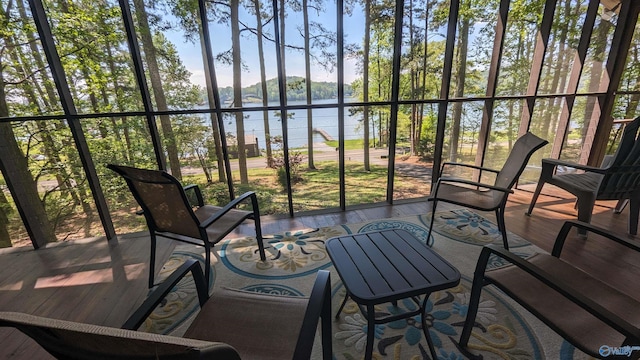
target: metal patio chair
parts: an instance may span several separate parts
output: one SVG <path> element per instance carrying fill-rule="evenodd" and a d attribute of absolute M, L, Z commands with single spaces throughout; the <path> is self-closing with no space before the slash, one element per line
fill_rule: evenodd
<path fill-rule="evenodd" d="M 476 318 L 483 287 L 492 285 L 517 302 L 578 349 L 596 358 L 635 359 L 640 358 L 640 350 L 621 356 L 606 352 L 611 348 L 623 348 L 627 345 L 640 345 L 640 299 L 631 296 L 627 289 L 614 286 L 601 275 L 616 276 L 604 269 L 594 268 L 592 264 L 581 268 L 571 263 L 571 256 L 561 257 L 564 243 L 580 237 L 567 238 L 572 226 L 599 235 L 612 251 L 640 252 L 640 247 L 637 243 L 614 236 L 608 231 L 580 221 L 567 221 L 558 234 L 551 254 L 537 253 L 525 259 L 515 254 L 493 245 L 487 245 L 482 250 L 476 266 L 466 319 L 460 338 L 460 347 L 466 350 L 472 332 L 477 326 Z M 509 265 L 494 267 L 495 263 L 505 263 Z M 477 359 L 471 354 L 464 354 L 471 359 Z M 593 274 L 600 274 L 599 279 Z"/>
<path fill-rule="evenodd" d="M 440 174 L 444 174 L 445 166 L 472 168 L 481 172 L 486 171 L 497 174 L 493 184 L 488 184 L 462 179 L 447 177 L 439 177 L 428 200 L 433 202 L 429 233 L 427 239 L 430 239 L 434 221 L 437 203 L 441 201 L 463 206 L 482 211 L 495 211 L 497 224 L 502 236 L 504 248 L 508 249 L 507 233 L 504 218 L 504 213 L 508 195 L 513 192 L 512 188 L 525 168 L 532 154 L 549 142 L 542 139 L 531 133 L 527 132 L 515 142 L 511 151 L 501 170 L 496 170 L 469 164 L 454 163 L 448 162 L 443 163 Z"/>
<path fill-rule="evenodd" d="M 177 179 L 165 171 L 142 169 L 111 164 L 107 167 L 122 176 L 125 180 L 134 197 L 140 206 L 150 232 L 151 244 L 151 252 L 149 278 L 149 288 L 154 287 L 156 248 L 156 237 L 159 236 L 205 247 L 205 276 L 208 284 L 210 276 L 210 267 L 211 247 L 220 241 L 245 220 L 250 219 L 254 221 L 259 254 L 262 261 L 266 260 L 260 223 L 260 214 L 256 194 L 252 192 L 247 192 L 236 198 L 223 207 L 205 205 L 200 189 L 196 184 L 183 187 Z M 236 209 L 239 204 L 249 201 L 252 209 L 248 211 Z"/>
<path fill-rule="evenodd" d="M 170 359 L 205 359 L 228 360 L 250 359 L 271 360 L 309 360 L 311 356 L 318 325 L 321 319 L 321 341 L 323 360 L 332 359 L 331 316 L 331 292 L 329 271 L 319 270 L 309 297 L 271 295 L 224 288 L 218 290 L 210 297 L 199 262 L 191 258 L 176 270 L 150 294 L 145 301 L 126 322 L 121 329 L 54 319 L 13 312 L 0 312 L 0 327 L 13 327 L 31 337 L 43 348 L 58 359 L 137 359 L 141 360 Z M 183 337 L 154 334 L 135 331 L 176 284 L 189 272 L 193 275 L 201 307 Z"/>

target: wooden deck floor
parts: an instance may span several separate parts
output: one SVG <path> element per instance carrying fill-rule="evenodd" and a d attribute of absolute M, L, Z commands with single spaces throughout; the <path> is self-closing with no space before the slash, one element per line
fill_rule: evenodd
<path fill-rule="evenodd" d="M 41 250 L 19 249 L 0 250 L 0 262 L 4 265 L 0 275 L 0 310 L 21 312 L 54 318 L 118 327 L 142 301 L 147 293 L 148 240 L 145 233 L 122 235 L 117 241 L 108 242 L 102 238 L 54 244 Z M 567 194 L 548 186 L 543 192 L 531 218 L 524 215 L 532 195 L 528 186 L 518 190 L 510 197 L 506 219 L 507 229 L 525 238 L 549 252 L 557 233 L 565 219 L 575 219 L 574 200 Z M 263 217 L 263 230 L 265 234 L 310 227 L 318 227 L 360 222 L 376 219 L 427 213 L 430 205 L 423 201 L 336 213 L 312 214 L 291 218 Z M 635 274 L 640 274 L 640 256 L 611 250 L 609 245 L 590 237 L 588 242 L 578 239 L 567 242 L 567 257 L 588 267 L 596 268 L 604 278 L 614 278 L 618 286 L 638 283 Z M 12 329 L 0 328 L 0 358 L 23 359 L 46 358 L 46 354 L 31 339 Z M 615 202 L 599 202 L 594 211 L 593 223 L 624 238 L 637 239 L 626 234 L 628 209 L 618 216 L 611 213 Z M 161 240 L 158 247 L 160 260 L 166 259 L 173 248 L 173 242 Z M 235 237 L 252 233 L 251 226 L 244 226 L 228 236 Z M 640 297 L 640 289 L 630 288 L 631 295 Z M 492 219 L 492 214 L 484 214 Z"/>

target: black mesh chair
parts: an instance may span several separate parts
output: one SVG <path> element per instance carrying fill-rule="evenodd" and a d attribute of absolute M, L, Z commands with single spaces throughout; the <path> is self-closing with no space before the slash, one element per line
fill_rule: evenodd
<path fill-rule="evenodd" d="M 245 220 L 252 219 L 255 224 L 256 237 L 261 260 L 266 260 L 261 230 L 259 209 L 256 194 L 252 192 L 247 192 L 236 198 L 223 207 L 205 205 L 200 189 L 197 185 L 190 185 L 184 188 L 177 179 L 165 171 L 142 169 L 111 164 L 107 167 L 122 176 L 126 181 L 134 197 L 142 209 L 150 232 L 151 244 L 151 252 L 149 278 L 149 287 L 153 287 L 154 283 L 156 248 L 156 235 L 175 240 L 205 246 L 205 276 L 208 284 L 210 275 L 210 251 L 212 246 L 221 240 Z M 250 202 L 252 210 L 248 211 L 236 209 L 242 202 Z"/>
<path fill-rule="evenodd" d="M 583 241 L 606 241 L 606 247 L 611 253 L 640 254 L 640 247 L 637 243 L 617 237 L 608 230 L 578 221 L 566 221 L 557 236 L 551 254 L 541 252 L 524 259 L 513 253 L 492 245 L 485 246 L 482 250 L 476 266 L 466 319 L 461 334 L 459 347 L 467 358 L 474 359 L 479 357 L 466 352 L 472 332 L 480 332 L 476 319 L 483 288 L 492 285 L 517 302 L 574 346 L 594 358 L 639 359 L 640 352 L 635 351 L 619 356 L 602 352 L 603 347 L 622 348 L 640 344 L 640 299 L 632 296 L 628 288 L 622 288 L 607 281 L 607 277 L 616 277 L 621 275 L 586 261 L 587 266 L 579 267 L 573 259 L 583 251 L 564 256 L 563 247 L 566 242 L 580 241 L 579 248 L 588 254 L 590 246 Z M 573 227 L 599 235 L 600 239 L 589 239 L 583 240 L 579 237 L 567 237 Z M 496 263 L 509 265 L 494 267 Z"/>
<path fill-rule="evenodd" d="M 130 316 L 121 329 L 48 318 L 13 312 L 0 312 L 0 327 L 14 327 L 30 337 L 40 346 L 55 357 L 61 359 L 93 360 L 97 359 L 182 360 L 186 359 L 245 360 L 309 360 L 312 356 L 315 338 L 319 327 L 321 339 L 317 348 L 322 348 L 322 360 L 332 360 L 331 311 L 331 292 L 330 273 L 319 269 L 309 297 L 272 295 L 225 288 L 217 289 L 210 298 L 198 260 L 190 259 L 177 269 L 150 294 L 142 305 Z M 200 309 L 182 337 L 154 334 L 135 331 L 175 285 L 190 272 L 198 294 Z"/>
<path fill-rule="evenodd" d="M 473 165 L 447 162 L 443 164 L 440 174 L 443 174 L 446 166 L 455 167 L 465 167 L 481 171 L 488 171 L 496 174 L 495 183 L 489 184 L 462 179 L 447 177 L 439 177 L 428 200 L 433 202 L 432 214 L 428 237 L 429 240 L 432 231 L 437 203 L 441 201 L 463 206 L 482 211 L 495 211 L 497 223 L 502 235 L 504 248 L 508 250 L 508 244 L 504 217 L 504 213 L 508 195 L 513 192 L 512 188 L 523 171 L 533 153 L 548 143 L 544 140 L 531 133 L 526 133 L 516 141 L 510 153 L 501 170 L 496 170 Z"/>

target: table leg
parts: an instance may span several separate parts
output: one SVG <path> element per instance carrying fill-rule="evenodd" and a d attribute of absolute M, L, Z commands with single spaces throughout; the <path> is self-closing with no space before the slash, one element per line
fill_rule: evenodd
<path fill-rule="evenodd" d="M 369 360 L 372 359 L 373 345 L 374 341 L 375 327 L 376 326 L 375 321 L 375 310 L 373 305 L 367 305 L 367 340 L 365 354 L 365 360 Z"/>
<path fill-rule="evenodd" d="M 427 300 L 428 300 L 429 294 L 426 294 L 423 301 L 422 308 L 422 312 L 421 319 L 423 331 L 433 360 L 438 359 L 432 340 L 430 336 L 429 330 L 427 326 L 426 319 L 426 312 L 425 312 Z"/>

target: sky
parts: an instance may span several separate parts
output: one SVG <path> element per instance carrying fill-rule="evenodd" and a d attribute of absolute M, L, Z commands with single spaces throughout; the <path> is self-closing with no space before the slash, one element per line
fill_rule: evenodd
<path fill-rule="evenodd" d="M 174 43 L 184 64 L 191 73 L 191 81 L 195 84 L 205 87 L 204 71 L 201 54 L 200 43 L 194 44 L 185 40 L 182 32 L 178 28 L 164 32 L 169 40 Z M 241 55 L 244 67 L 242 74 L 242 86 L 254 85 L 260 81 L 260 71 L 256 36 L 245 30 L 241 36 Z M 356 8 L 351 16 L 345 15 L 344 19 L 345 43 L 351 43 L 362 44 L 364 29 L 364 14 L 361 8 Z M 214 56 L 231 48 L 231 39 L 230 30 L 227 25 L 210 21 L 209 25 Z M 303 40 L 298 27 L 302 25 L 302 13 L 288 13 L 285 22 L 286 28 L 285 43 L 303 47 Z M 285 57 L 287 76 L 299 76 L 304 77 L 305 71 L 303 52 L 296 50 L 288 50 Z M 336 32 L 336 23 L 335 2 L 327 2 L 325 12 L 317 13 L 309 12 L 310 20 L 318 22 L 331 31 Z M 272 42 L 264 41 L 264 48 L 267 79 L 277 78 L 275 47 Z M 311 78 L 315 81 L 337 82 L 337 67 L 331 73 L 312 61 L 311 70 Z M 233 75 L 231 66 L 224 65 L 216 61 L 216 74 L 219 87 L 232 86 Z M 356 61 L 351 59 L 345 59 L 345 82 L 350 83 L 359 77 L 356 68 Z M 252 27 L 255 23 L 254 15 L 241 11 L 240 20 Z M 265 25 L 265 30 L 272 39 L 274 34 L 273 21 Z M 336 53 L 335 44 L 329 51 Z"/>

